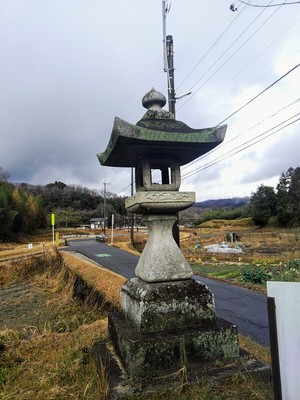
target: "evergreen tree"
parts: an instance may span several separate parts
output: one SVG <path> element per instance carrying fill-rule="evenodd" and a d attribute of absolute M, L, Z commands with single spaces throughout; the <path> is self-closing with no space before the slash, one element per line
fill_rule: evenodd
<path fill-rule="evenodd" d="M 5 182 L 0 182 L 0 240 L 7 240 L 11 238 L 13 221 L 16 214 L 11 206 L 11 189 L 9 184 Z"/>
<path fill-rule="evenodd" d="M 287 226 L 292 222 L 293 213 L 291 201 L 290 196 L 290 191 L 291 179 L 294 173 L 294 168 L 289 168 L 285 173 L 283 172 L 279 178 L 279 182 L 277 186 L 277 218 L 279 226 Z"/>
<path fill-rule="evenodd" d="M 270 217 L 276 215 L 276 195 L 273 187 L 269 186 L 266 186 L 262 184 L 257 190 L 256 192 L 252 193 L 250 204 L 251 211 L 251 215 L 254 223 L 260 227 L 263 227 L 268 221 Z"/>
<path fill-rule="evenodd" d="M 291 181 L 289 191 L 289 196 L 291 205 L 292 213 L 292 222 L 294 226 L 300 226 L 300 169 L 298 166 L 294 171 L 291 177 Z"/>
<path fill-rule="evenodd" d="M 40 194 L 35 197 L 36 206 L 37 210 L 36 209 L 37 217 L 37 222 L 38 220 L 37 228 L 47 228 L 49 224 L 46 211 L 45 210 L 43 206 L 43 196 Z"/>
<path fill-rule="evenodd" d="M 26 201 L 25 207 L 26 223 L 25 233 L 31 233 L 35 232 L 38 227 L 38 222 L 39 224 L 38 217 L 38 210 L 37 205 L 32 195 L 29 195 Z"/>
<path fill-rule="evenodd" d="M 11 196 L 12 198 L 12 206 L 15 212 L 15 215 L 12 228 L 13 232 L 17 234 L 24 231 L 25 229 L 26 224 L 25 215 L 25 206 L 26 200 L 24 196 L 17 186 L 13 191 Z"/>

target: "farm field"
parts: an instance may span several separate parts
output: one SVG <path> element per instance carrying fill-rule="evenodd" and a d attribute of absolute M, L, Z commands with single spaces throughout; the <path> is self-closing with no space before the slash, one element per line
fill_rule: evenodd
<path fill-rule="evenodd" d="M 223 225 L 211 228 L 203 227 L 194 229 L 184 230 L 185 233 L 190 233 L 188 237 L 182 241 L 182 250 L 192 267 L 195 273 L 202 274 L 210 277 L 227 281 L 231 283 L 241 285 L 259 290 L 263 289 L 267 280 L 286 281 L 298 282 L 300 279 L 300 249 L 299 232 L 296 230 L 274 229 L 259 229 L 227 225 Z M 242 249 L 242 253 L 208 253 L 204 247 L 213 244 L 220 244 L 226 240 L 229 247 L 236 247 Z M 228 241 L 233 232 L 238 241 L 234 242 Z M 197 243 L 201 245 L 197 249 Z"/>

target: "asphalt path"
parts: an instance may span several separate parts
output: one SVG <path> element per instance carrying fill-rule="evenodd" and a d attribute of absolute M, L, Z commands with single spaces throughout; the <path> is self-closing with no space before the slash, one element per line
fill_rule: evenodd
<path fill-rule="evenodd" d="M 129 279 L 135 277 L 135 268 L 138 261 L 139 257 L 135 255 L 112 246 L 96 241 L 95 239 L 91 240 L 79 239 L 81 240 L 68 240 L 68 248 L 64 251 L 75 251 L 87 257 L 92 260 L 98 264 L 123 276 Z"/>
<path fill-rule="evenodd" d="M 269 346 L 269 337 L 267 307 L 267 303 L 266 296 L 260 293 L 252 291 L 197 275 L 194 278 L 206 284 L 214 294 L 216 311 L 216 315 L 237 325 L 239 332 L 264 346 Z M 68 248 L 64 251 L 76 252 L 92 260 L 96 263 L 129 279 L 135 277 L 135 268 L 139 258 L 138 256 L 97 241 L 95 240 L 68 240 Z"/>

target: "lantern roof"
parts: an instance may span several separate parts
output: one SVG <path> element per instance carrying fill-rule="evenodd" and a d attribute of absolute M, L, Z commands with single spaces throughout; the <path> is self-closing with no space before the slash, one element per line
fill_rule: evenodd
<path fill-rule="evenodd" d="M 97 155 L 100 162 L 103 166 L 126 167 L 136 167 L 142 159 L 149 157 L 167 157 L 176 159 L 180 165 L 184 165 L 208 152 L 220 144 L 224 139 L 227 127 L 226 125 L 202 129 L 194 129 L 182 122 L 175 119 L 173 114 L 162 109 L 166 102 L 165 96 L 153 89 L 145 95 L 142 101 L 143 106 L 148 109 L 140 121 L 133 125 L 117 117 L 115 119 L 110 139 L 105 151 Z"/>

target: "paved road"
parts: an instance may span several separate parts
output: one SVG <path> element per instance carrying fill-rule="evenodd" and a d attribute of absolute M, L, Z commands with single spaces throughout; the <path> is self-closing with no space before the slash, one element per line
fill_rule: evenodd
<path fill-rule="evenodd" d="M 259 343 L 265 346 L 269 346 L 269 339 L 266 295 L 213 280 L 201 276 L 194 276 L 195 279 L 199 279 L 209 287 L 215 296 L 216 314 L 220 317 L 225 319 L 237 325 L 240 333 L 244 334 Z M 69 247 L 67 251 L 76 251 L 93 260 L 98 264 L 115 272 L 129 279 L 135 276 L 135 267 L 138 261 L 139 257 L 111 246 L 92 240 L 69 240 Z"/>
<path fill-rule="evenodd" d="M 119 249 L 97 241 L 95 240 L 85 240 L 82 239 L 78 240 L 68 240 L 68 249 L 65 251 L 76 251 L 86 256 L 94 261 L 98 264 L 119 274 L 129 279 L 135 277 L 135 268 L 138 261 L 139 257 L 133 254 L 123 251 Z"/>

